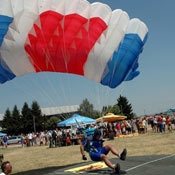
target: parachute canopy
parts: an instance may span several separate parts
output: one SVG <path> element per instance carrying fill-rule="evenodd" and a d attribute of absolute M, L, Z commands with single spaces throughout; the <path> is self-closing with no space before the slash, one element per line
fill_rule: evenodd
<path fill-rule="evenodd" d="M 110 7 L 104 4 L 98 2 L 90 4 L 87 0 L 5 0 L 1 0 L 0 3 L 0 83 L 3 83 L 14 78 L 28 73 L 45 71 L 77 74 L 83 76 L 107 86 L 114 88 L 119 85 L 122 81 L 131 80 L 139 74 L 137 70 L 138 66 L 138 56 L 141 53 L 147 37 L 148 30 L 145 24 L 137 18 L 130 19 L 127 13 L 119 9 L 112 11 Z"/>

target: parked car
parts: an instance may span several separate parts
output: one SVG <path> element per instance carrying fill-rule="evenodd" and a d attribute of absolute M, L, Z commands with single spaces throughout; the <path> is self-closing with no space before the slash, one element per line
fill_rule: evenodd
<path fill-rule="evenodd" d="M 14 144 L 21 143 L 21 136 L 12 136 L 8 138 L 7 143 L 8 144 Z"/>

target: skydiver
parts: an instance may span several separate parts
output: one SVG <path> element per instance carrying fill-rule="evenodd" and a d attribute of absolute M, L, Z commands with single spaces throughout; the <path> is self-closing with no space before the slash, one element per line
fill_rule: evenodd
<path fill-rule="evenodd" d="M 89 143 L 89 155 L 91 159 L 91 160 L 96 161 L 104 161 L 107 166 L 115 171 L 115 174 L 125 174 L 126 172 L 122 170 L 120 170 L 120 164 L 118 163 L 114 166 L 111 162 L 107 157 L 107 155 L 111 150 L 111 152 L 122 160 L 124 161 L 126 159 L 127 151 L 125 148 L 121 154 L 112 146 L 113 145 L 108 144 L 104 146 L 103 147 L 103 143 L 104 141 L 100 139 L 101 135 L 101 131 L 98 129 L 97 128 L 94 132 L 93 138 Z"/>
<path fill-rule="evenodd" d="M 87 158 L 85 154 L 85 151 L 88 152 L 89 148 L 88 149 L 89 141 L 92 140 L 92 136 L 94 133 L 95 129 L 93 128 L 88 128 L 83 131 L 84 132 L 80 131 L 84 134 L 81 134 L 80 144 L 79 142 L 80 146 L 80 152 L 82 156 L 82 157 L 83 160 L 87 160 Z"/>

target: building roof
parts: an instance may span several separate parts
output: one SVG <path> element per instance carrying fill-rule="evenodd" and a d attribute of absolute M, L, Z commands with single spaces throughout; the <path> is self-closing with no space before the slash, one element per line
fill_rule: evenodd
<path fill-rule="evenodd" d="M 0 121 L 4 120 L 3 119 L 4 114 L 0 114 Z"/>
<path fill-rule="evenodd" d="M 42 114 L 47 115 L 45 116 L 56 115 L 60 114 L 69 113 L 76 112 L 78 110 L 79 106 L 80 105 L 74 105 L 70 106 L 61 106 L 55 107 L 41 108 Z"/>

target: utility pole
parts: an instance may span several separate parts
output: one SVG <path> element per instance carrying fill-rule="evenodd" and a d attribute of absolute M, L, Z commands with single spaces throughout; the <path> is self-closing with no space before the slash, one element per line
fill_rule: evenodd
<path fill-rule="evenodd" d="M 33 123 L 34 129 L 34 133 L 36 133 L 36 129 L 35 122 L 35 116 L 33 114 Z"/>

